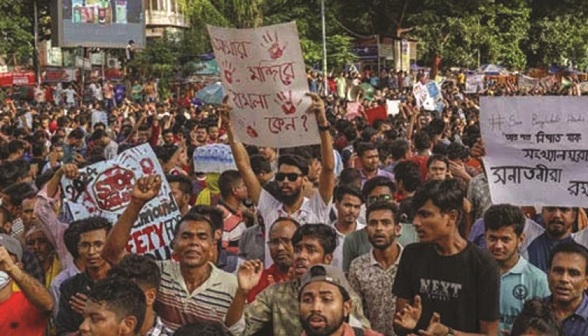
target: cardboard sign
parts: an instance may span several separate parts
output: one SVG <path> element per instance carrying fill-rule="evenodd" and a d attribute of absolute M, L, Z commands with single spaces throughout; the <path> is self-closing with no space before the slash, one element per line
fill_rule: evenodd
<path fill-rule="evenodd" d="M 72 220 L 78 220 L 93 216 L 99 216 L 107 219 L 114 225 L 129 203 L 131 198 L 131 192 L 138 179 L 143 176 L 150 175 L 164 176 L 162 169 L 149 143 L 137 147 L 129 149 L 119 154 L 115 160 L 99 162 L 81 169 L 79 177 L 75 180 L 71 180 L 64 177 L 61 182 L 64 196 L 64 204 Z M 142 209 L 138 220 L 133 226 L 127 248 L 129 252 L 141 254 L 149 253 L 169 244 L 173 237 L 173 230 L 181 216 L 176 202 L 167 181 L 163 178 L 162 184 L 159 195 L 145 205 Z"/>
<path fill-rule="evenodd" d="M 549 206 L 584 207 L 588 200 L 588 176 L 585 171 L 588 164 L 588 118 L 584 112 L 588 101 L 585 97 L 542 96 L 540 97 L 481 97 L 480 123 L 487 154 L 484 161 L 493 203 L 509 203 L 522 206 Z"/>
<path fill-rule="evenodd" d="M 296 24 L 290 23 L 251 29 L 232 29 L 207 26 L 217 61 L 219 65 L 223 84 L 233 110 L 231 116 L 237 141 L 257 146 L 288 147 L 309 145 L 321 143 L 315 116 L 305 113 L 312 100 L 304 94 L 309 91 L 306 73 Z"/>
<path fill-rule="evenodd" d="M 466 77 L 466 81 L 464 93 L 470 94 L 477 93 L 484 90 L 484 75 L 470 75 Z"/>

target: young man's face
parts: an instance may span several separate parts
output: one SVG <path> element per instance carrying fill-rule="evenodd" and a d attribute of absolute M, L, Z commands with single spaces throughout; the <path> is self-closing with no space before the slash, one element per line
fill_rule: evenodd
<path fill-rule="evenodd" d="M 325 251 L 318 238 L 308 236 L 304 236 L 294 247 L 294 261 L 293 265 L 296 277 L 301 278 L 310 267 L 319 264 L 330 264 L 333 255 L 325 255 Z"/>
<path fill-rule="evenodd" d="M 448 168 L 446 163 L 442 161 L 436 160 L 431 163 L 431 164 L 428 169 L 428 173 L 427 175 L 429 180 L 444 180 L 447 176 L 448 172 Z"/>
<path fill-rule="evenodd" d="M 349 194 L 345 194 L 341 200 L 342 201 L 335 201 L 335 206 L 337 210 L 338 220 L 340 223 L 351 224 L 355 223 L 359 215 L 362 202 L 360 198 L 356 196 Z"/>
<path fill-rule="evenodd" d="M 136 325 L 136 319 L 128 318 L 119 318 L 116 313 L 109 309 L 105 303 L 100 304 L 88 299 L 84 312 L 84 320 L 79 329 L 81 336 L 121 336 L 134 335 L 134 329 Z"/>
<path fill-rule="evenodd" d="M 524 234 L 517 236 L 512 226 L 506 226 L 501 228 L 498 230 L 492 230 L 488 229 L 485 233 L 487 248 L 495 260 L 500 264 L 511 261 L 513 261 L 513 258 L 518 258 L 520 245 L 524 242 Z"/>
<path fill-rule="evenodd" d="M 169 185 L 172 192 L 172 194 L 176 202 L 180 208 L 184 207 L 189 201 L 191 195 L 187 195 L 181 190 L 179 182 L 170 182 Z"/>
<path fill-rule="evenodd" d="M 322 281 L 314 281 L 305 286 L 300 295 L 300 303 L 299 312 L 301 325 L 308 335 L 333 335 L 333 333 L 340 329 L 346 317 L 349 316 L 351 308 L 351 300 L 345 301 L 339 287 L 330 283 Z"/>
<path fill-rule="evenodd" d="M 586 273 L 586 261 L 581 255 L 574 253 L 557 253 L 554 257 L 548 272 L 548 279 L 549 287 L 555 302 L 565 305 L 572 303 L 581 302 L 583 296 L 583 292 L 588 288 L 588 277 Z"/>
<path fill-rule="evenodd" d="M 374 149 L 374 150 L 366 150 L 360 158 L 363 169 L 367 171 L 374 171 L 378 169 L 379 159 L 379 155 L 378 150 Z"/>
<path fill-rule="evenodd" d="M 78 252 L 85 262 L 87 268 L 100 268 L 107 262 L 101 257 L 101 253 L 105 243 L 107 235 L 106 229 L 100 229 L 83 233 L 80 234 L 80 240 L 78 244 Z"/>
<path fill-rule="evenodd" d="M 432 201 L 429 200 L 417 210 L 413 222 L 413 224 L 417 232 L 420 242 L 434 243 L 452 234 L 452 230 L 455 225 L 457 218 L 457 213 L 454 211 L 446 213 L 442 213 L 438 207 L 434 205 Z"/>
<path fill-rule="evenodd" d="M 393 244 L 400 231 L 400 225 L 396 225 L 393 212 L 389 210 L 376 210 L 371 212 L 368 219 L 366 229 L 369 241 L 374 249 L 384 250 Z"/>
<path fill-rule="evenodd" d="M 279 170 L 275 177 L 276 179 L 282 201 L 287 204 L 292 204 L 299 196 L 301 192 L 303 184 L 303 176 L 300 169 L 298 167 L 285 164 L 279 166 Z"/>
<path fill-rule="evenodd" d="M 168 132 L 163 135 L 163 140 L 166 145 L 173 144 L 174 138 L 174 136 L 172 132 Z"/>
<path fill-rule="evenodd" d="M 204 128 L 198 128 L 196 131 L 196 140 L 201 143 L 206 142 L 208 138 L 208 134 L 206 129 Z"/>

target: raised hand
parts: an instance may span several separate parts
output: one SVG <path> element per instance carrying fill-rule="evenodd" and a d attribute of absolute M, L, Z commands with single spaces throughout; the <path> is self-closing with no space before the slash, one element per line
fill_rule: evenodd
<path fill-rule="evenodd" d="M 320 96 L 318 94 L 314 93 L 306 93 L 306 96 L 309 96 L 311 98 L 312 102 L 307 111 L 307 113 L 314 113 L 316 116 L 318 124 L 323 126 L 327 124 L 328 122 L 326 118 L 326 113 L 324 103 Z"/>
<path fill-rule="evenodd" d="M 71 297 L 69 301 L 70 307 L 76 312 L 80 314 L 83 314 L 88 297 L 84 294 L 80 293 L 77 293 Z"/>
<path fill-rule="evenodd" d="M 138 179 L 131 193 L 132 199 L 143 203 L 146 203 L 158 195 L 160 190 L 162 181 L 160 175 L 153 175 L 151 176 L 144 176 Z"/>
<path fill-rule="evenodd" d="M 422 336 L 445 336 L 450 333 L 449 332 L 449 328 L 448 327 L 441 324 L 441 318 L 439 314 L 435 312 L 431 318 L 429 325 L 427 329 L 428 330 L 419 330 L 419 335 Z"/>
<path fill-rule="evenodd" d="M 79 171 L 77 165 L 72 163 L 62 165 L 61 169 L 65 177 L 72 180 L 77 178 L 79 175 Z"/>
<path fill-rule="evenodd" d="M 0 271 L 5 271 L 3 272 L 9 273 L 16 267 L 17 267 L 9 253 L 4 246 L 0 246 Z"/>
<path fill-rule="evenodd" d="M 248 293 L 252 289 L 259 283 L 263 269 L 263 263 L 258 260 L 250 260 L 242 264 L 239 269 L 237 275 L 239 289 L 245 293 Z"/>
<path fill-rule="evenodd" d="M 408 304 L 400 311 L 395 314 L 393 323 L 396 326 L 406 330 L 411 330 L 415 329 L 418 322 L 422 314 L 422 310 L 421 299 L 419 295 L 415 295 L 414 302 L 413 306 Z"/>

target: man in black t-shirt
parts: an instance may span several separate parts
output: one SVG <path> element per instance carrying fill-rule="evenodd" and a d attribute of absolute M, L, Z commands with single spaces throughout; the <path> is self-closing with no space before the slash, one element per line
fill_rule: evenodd
<path fill-rule="evenodd" d="M 418 188 L 413 198 L 413 206 L 415 211 L 414 226 L 421 242 L 406 246 L 402 255 L 393 287 L 393 292 L 397 297 L 394 324 L 395 332 L 402 335 L 422 331 L 432 335 L 498 335 L 499 301 L 499 274 L 497 264 L 487 253 L 460 237 L 457 224 L 463 209 L 464 192 L 456 179 L 441 181 L 430 181 Z"/>

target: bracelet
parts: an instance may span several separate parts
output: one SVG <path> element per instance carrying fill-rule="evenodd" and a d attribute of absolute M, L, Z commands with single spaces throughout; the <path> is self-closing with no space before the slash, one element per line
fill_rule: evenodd
<path fill-rule="evenodd" d="M 323 126 L 319 125 L 318 128 L 320 132 L 330 131 L 330 125 L 328 124 L 325 126 Z"/>

